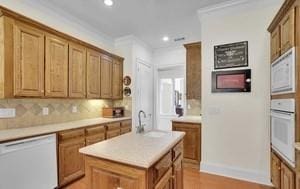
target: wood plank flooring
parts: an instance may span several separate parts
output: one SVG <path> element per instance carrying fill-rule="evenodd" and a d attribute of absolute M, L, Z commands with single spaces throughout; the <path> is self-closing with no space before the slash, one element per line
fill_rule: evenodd
<path fill-rule="evenodd" d="M 267 186 L 263 186 L 258 184 L 247 182 L 242 181 L 228 178 L 204 173 L 199 173 L 199 171 L 198 170 L 190 169 L 184 169 L 184 189 L 272 189 L 272 187 Z M 86 182 L 84 178 L 65 188 L 63 189 L 87 189 L 85 182 Z"/>

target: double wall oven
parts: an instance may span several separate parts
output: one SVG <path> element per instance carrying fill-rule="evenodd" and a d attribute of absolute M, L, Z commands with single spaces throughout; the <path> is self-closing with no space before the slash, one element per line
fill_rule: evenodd
<path fill-rule="evenodd" d="M 295 167 L 295 150 L 294 146 L 295 140 L 295 99 L 291 98 L 292 99 L 273 99 L 271 102 L 271 139 L 272 149 L 276 151 L 280 155 L 291 165 L 289 166 Z M 295 49 L 294 47 L 272 63 L 271 68 L 271 91 L 272 95 L 290 94 L 295 93 Z"/>

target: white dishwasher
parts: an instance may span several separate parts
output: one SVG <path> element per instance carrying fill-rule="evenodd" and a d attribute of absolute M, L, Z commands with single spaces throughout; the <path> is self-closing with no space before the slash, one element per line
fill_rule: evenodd
<path fill-rule="evenodd" d="M 56 141 L 56 134 L 51 135 L 43 136 L 21 140 L 0 144 L 0 189 L 54 189 L 57 185 L 57 164 Z"/>

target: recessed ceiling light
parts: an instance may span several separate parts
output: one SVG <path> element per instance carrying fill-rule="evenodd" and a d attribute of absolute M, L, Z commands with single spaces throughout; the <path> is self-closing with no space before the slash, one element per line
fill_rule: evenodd
<path fill-rule="evenodd" d="M 113 5 L 113 1 L 111 0 L 104 0 L 104 4 L 108 6 L 112 6 Z"/>
<path fill-rule="evenodd" d="M 167 36 L 165 36 L 161 39 L 166 42 L 169 41 L 169 37 Z"/>

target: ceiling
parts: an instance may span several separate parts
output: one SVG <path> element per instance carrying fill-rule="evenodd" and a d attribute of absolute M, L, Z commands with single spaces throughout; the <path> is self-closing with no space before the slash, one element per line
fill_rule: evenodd
<path fill-rule="evenodd" d="M 44 3 L 47 2 L 47 5 L 58 12 L 67 13 L 77 19 L 89 25 L 98 31 L 116 39 L 128 35 L 133 35 L 145 42 L 153 48 L 158 48 L 176 45 L 178 43 L 183 43 L 194 42 L 200 39 L 200 23 L 197 14 L 197 10 L 204 7 L 223 2 L 229 0 L 114 0 L 114 5 L 110 7 L 105 6 L 102 0 L 36 0 Z M 163 42 L 161 38 L 167 34 L 170 38 L 170 42 Z M 186 41 L 174 42 L 174 38 L 179 38 L 181 37 L 185 37 Z"/>

